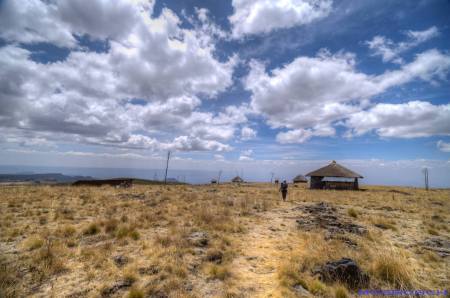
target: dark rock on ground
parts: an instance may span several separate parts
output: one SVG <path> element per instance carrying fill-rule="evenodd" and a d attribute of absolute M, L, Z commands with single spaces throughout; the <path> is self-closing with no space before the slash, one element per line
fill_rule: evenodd
<path fill-rule="evenodd" d="M 428 250 L 433 251 L 437 254 L 442 257 L 446 257 L 450 256 L 450 241 L 441 237 L 435 236 L 437 237 L 431 237 L 426 239 L 420 244 L 423 248 Z"/>
<path fill-rule="evenodd" d="M 159 267 L 155 265 L 150 265 L 152 266 L 144 267 L 140 267 L 138 270 L 139 274 L 144 275 L 154 275 L 159 273 L 160 272 L 160 268 Z"/>
<path fill-rule="evenodd" d="M 116 265 L 116 266 L 121 267 L 128 263 L 129 261 L 128 257 L 122 255 L 118 255 L 113 257 L 113 260 Z"/>
<path fill-rule="evenodd" d="M 319 274 L 322 280 L 326 282 L 341 282 L 347 285 L 352 288 L 359 288 L 367 286 L 369 280 L 369 276 L 361 270 L 359 266 L 352 259 L 346 258 L 339 259 L 341 260 L 327 262 L 326 264 L 319 268 L 313 272 Z"/>
<path fill-rule="evenodd" d="M 208 245 L 209 239 L 208 233 L 199 231 L 201 232 L 195 232 L 190 234 L 187 239 L 193 245 L 199 247 L 204 247 Z"/>
<path fill-rule="evenodd" d="M 328 241 L 331 240 L 338 240 L 343 242 L 349 246 L 354 248 L 358 246 L 356 242 L 351 239 L 340 234 L 335 234 L 328 232 L 327 232 L 324 237 L 324 240 Z"/>
<path fill-rule="evenodd" d="M 297 284 L 293 286 L 293 288 L 296 293 L 299 297 L 312 297 L 311 293 L 307 290 L 301 285 L 299 284 Z"/>
<path fill-rule="evenodd" d="M 128 280 L 121 280 L 117 282 L 110 287 L 106 288 L 102 290 L 101 295 L 103 297 L 109 297 L 119 291 L 123 289 L 125 289 L 131 287 L 132 283 L 132 281 Z"/>
<path fill-rule="evenodd" d="M 365 234 L 368 231 L 365 227 L 355 224 L 347 220 L 345 220 L 343 215 L 339 215 L 336 208 L 325 202 L 322 202 L 314 204 L 305 206 L 300 206 L 293 209 L 296 210 L 301 210 L 308 214 L 303 217 L 296 220 L 299 228 L 303 229 L 308 231 L 317 228 L 322 228 L 326 230 L 331 233 L 341 233 L 341 234 L 346 232 L 361 235 Z"/>
<path fill-rule="evenodd" d="M 221 251 L 217 251 L 215 250 L 207 253 L 206 258 L 207 261 L 212 262 L 219 264 L 222 262 L 223 257 L 223 253 Z"/>

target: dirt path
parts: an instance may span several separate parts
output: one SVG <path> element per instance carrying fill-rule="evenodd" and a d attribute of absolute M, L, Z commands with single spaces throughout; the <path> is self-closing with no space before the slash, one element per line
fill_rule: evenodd
<path fill-rule="evenodd" d="M 238 252 L 239 254 L 233 262 L 231 268 L 236 279 L 237 287 L 239 291 L 253 297 L 272 297 L 277 296 L 278 283 L 277 268 L 292 248 L 296 246 L 298 239 L 295 235 L 296 231 L 295 215 L 298 215 L 298 211 L 292 211 L 294 204 L 286 202 L 275 209 L 261 213 L 257 218 L 250 221 L 247 227 L 249 230 L 239 241 L 241 244 Z"/>

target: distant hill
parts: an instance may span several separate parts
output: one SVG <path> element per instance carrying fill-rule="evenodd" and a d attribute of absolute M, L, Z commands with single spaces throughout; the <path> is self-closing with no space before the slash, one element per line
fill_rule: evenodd
<path fill-rule="evenodd" d="M 42 174 L 24 173 L 18 174 L 0 174 L 0 183 L 24 182 L 45 183 L 72 183 L 78 180 L 91 180 L 95 178 L 88 176 L 70 176 L 64 175 L 60 173 L 46 173 Z"/>

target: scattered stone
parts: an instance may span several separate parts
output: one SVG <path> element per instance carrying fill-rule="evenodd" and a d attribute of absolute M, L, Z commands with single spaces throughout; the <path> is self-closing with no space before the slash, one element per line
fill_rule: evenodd
<path fill-rule="evenodd" d="M 130 280 L 125 280 L 127 279 L 123 280 L 120 280 L 110 287 L 103 289 L 101 293 L 102 297 L 109 297 L 119 291 L 123 289 L 125 289 L 131 287 L 132 283 L 132 281 Z"/>
<path fill-rule="evenodd" d="M 312 297 L 311 293 L 305 289 L 302 285 L 298 284 L 297 284 L 293 286 L 294 291 L 300 296 L 298 297 Z"/>
<path fill-rule="evenodd" d="M 193 245 L 199 247 L 204 247 L 208 245 L 209 239 L 208 234 L 205 232 L 199 231 L 201 232 L 195 232 L 190 234 L 187 239 Z"/>
<path fill-rule="evenodd" d="M 276 228 L 271 226 L 270 228 L 269 226 L 269 230 L 275 232 L 280 231 L 280 229 Z"/>
<path fill-rule="evenodd" d="M 352 259 L 346 258 L 342 258 L 342 259 L 335 261 L 328 262 L 324 265 L 313 272 L 319 274 L 322 280 L 326 282 L 334 282 L 338 281 L 346 284 L 352 288 L 363 287 L 367 286 L 369 280 L 369 276 L 361 270 L 359 266 Z"/>
<path fill-rule="evenodd" d="M 316 228 L 322 228 L 326 230 L 331 233 L 338 233 L 342 234 L 346 232 L 361 235 L 365 234 L 368 231 L 365 227 L 340 219 L 336 208 L 324 202 L 320 202 L 315 204 L 304 206 L 295 207 L 294 210 L 301 210 L 307 213 L 307 216 L 297 219 L 296 221 L 299 227 L 305 230 L 309 231 Z"/>
<path fill-rule="evenodd" d="M 442 257 L 446 257 L 450 256 L 450 241 L 447 240 L 441 237 L 435 236 L 437 237 L 432 237 L 425 239 L 426 240 L 421 243 L 421 245 L 423 248 L 428 250 L 433 251 L 437 254 Z"/>
<path fill-rule="evenodd" d="M 212 262 L 218 264 L 222 263 L 223 255 L 222 251 L 214 250 L 212 251 L 208 251 L 207 255 L 206 256 L 206 260 L 210 262 Z"/>
<path fill-rule="evenodd" d="M 328 241 L 331 240 L 338 240 L 343 242 L 349 246 L 355 248 L 358 246 L 356 242 L 351 239 L 340 234 L 335 234 L 328 232 L 327 232 L 324 237 L 324 240 Z"/>
<path fill-rule="evenodd" d="M 142 267 L 138 269 L 139 274 L 144 275 L 154 275 L 159 273 L 160 272 L 160 268 L 156 265 L 151 265 L 147 267 Z"/>
<path fill-rule="evenodd" d="M 121 267 L 128 263 L 129 261 L 128 257 L 122 255 L 118 255 L 113 257 L 113 260 L 116 265 L 116 266 Z"/>

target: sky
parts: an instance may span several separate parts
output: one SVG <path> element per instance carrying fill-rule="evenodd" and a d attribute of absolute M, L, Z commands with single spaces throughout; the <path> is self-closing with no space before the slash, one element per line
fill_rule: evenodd
<path fill-rule="evenodd" d="M 429 168 L 431 186 L 450 187 L 450 2 L 446 0 L 409 1 L 289 0 L 176 1 L 172 0 L 89 0 L 0 0 L 0 165 L 90 168 L 163 169 L 168 150 L 172 152 L 171 169 L 216 172 L 220 170 L 243 175 L 247 180 L 266 181 L 273 175 L 283 179 L 315 169 L 334 160 L 364 175 L 363 183 L 420 186 L 423 180 L 422 168 Z"/>

